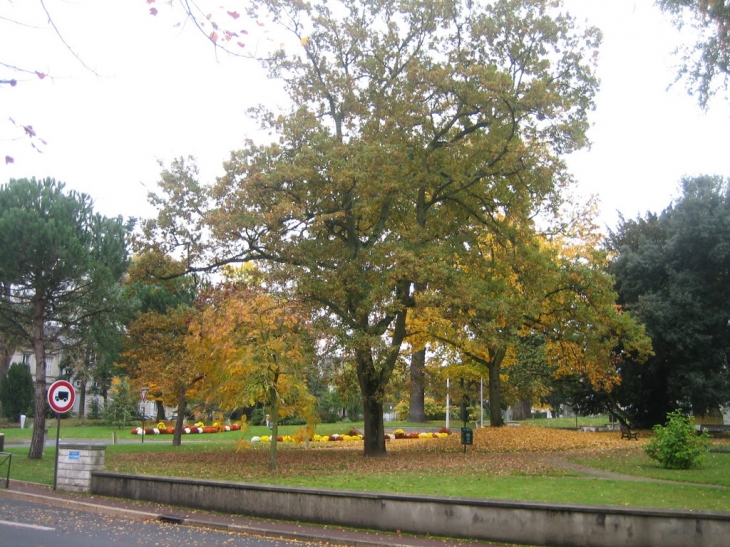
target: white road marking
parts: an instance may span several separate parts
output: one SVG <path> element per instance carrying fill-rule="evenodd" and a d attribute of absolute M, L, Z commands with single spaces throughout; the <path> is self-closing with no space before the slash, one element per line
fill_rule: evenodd
<path fill-rule="evenodd" d="M 38 530 L 53 531 L 56 529 L 54 528 L 37 525 L 21 523 L 8 521 L 0 520 L 0 525 L 5 525 L 18 527 L 25 528 L 29 528 Z"/>

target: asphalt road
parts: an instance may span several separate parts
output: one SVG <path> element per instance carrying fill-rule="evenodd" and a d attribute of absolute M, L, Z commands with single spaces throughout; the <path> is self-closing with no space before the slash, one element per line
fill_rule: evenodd
<path fill-rule="evenodd" d="M 231 532 L 190 527 L 148 520 L 132 520 L 72 510 L 8 498 L 0 498 L 0 547 L 97 547 L 103 545 L 123 545 L 166 547 L 212 547 L 216 546 L 235 547 L 284 547 L 288 545 L 302 547 L 303 543 L 255 537 Z"/>

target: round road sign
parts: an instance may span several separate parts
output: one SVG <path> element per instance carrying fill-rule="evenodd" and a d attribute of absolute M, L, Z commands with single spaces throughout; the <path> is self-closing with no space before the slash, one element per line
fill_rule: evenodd
<path fill-rule="evenodd" d="M 75 400 L 75 391 L 72 385 L 68 382 L 64 380 L 60 380 L 53 383 L 50 387 L 48 391 L 47 399 L 50 406 L 54 411 L 60 414 L 67 412 L 73 408 Z"/>

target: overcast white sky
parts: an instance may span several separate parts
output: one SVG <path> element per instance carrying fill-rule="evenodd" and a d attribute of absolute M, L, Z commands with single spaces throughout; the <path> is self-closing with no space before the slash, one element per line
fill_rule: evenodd
<path fill-rule="evenodd" d="M 175 156 L 197 156 L 203 182 L 223 173 L 221 164 L 246 136 L 257 132 L 246 116 L 246 108 L 276 96 L 275 89 L 266 83 L 254 62 L 216 55 L 197 32 L 172 28 L 173 19 L 165 17 L 163 4 L 157 17 L 150 16 L 145 0 L 46 0 L 46 5 L 67 41 L 98 77 L 81 67 L 50 30 L 26 28 L 2 19 L 10 18 L 41 26 L 45 23 L 36 1 L 0 2 L 0 61 L 54 75 L 41 81 L 33 75 L 17 75 L 17 87 L 0 86 L 0 158 L 11 154 L 16 163 L 0 165 L 0 179 L 51 176 L 93 196 L 97 210 L 106 215 L 150 216 L 153 212 L 146 202 L 147 189 L 154 189 L 160 169 L 158 161 L 168 164 Z M 570 12 L 602 29 L 605 37 L 598 64 L 602 85 L 589 134 L 594 146 L 568 159 L 582 195 L 597 194 L 601 201 L 601 222 L 614 228 L 619 210 L 627 217 L 664 209 L 677 194 L 677 184 L 683 175 L 716 174 L 730 177 L 730 104 L 716 100 L 708 113 L 703 113 L 680 84 L 666 91 L 674 76 L 672 51 L 682 38 L 650 0 L 566 0 Z M 41 155 L 33 150 L 7 117 L 23 125 L 30 124 L 48 144 Z M 217 2 L 235 10 L 239 1 Z M 257 25 L 241 17 L 242 27 Z"/>

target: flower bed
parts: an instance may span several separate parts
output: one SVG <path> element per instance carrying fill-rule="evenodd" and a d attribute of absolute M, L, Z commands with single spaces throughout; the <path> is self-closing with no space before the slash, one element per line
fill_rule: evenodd
<path fill-rule="evenodd" d="M 449 430 L 443 429 L 436 433 L 429 432 L 415 433 L 406 433 L 402 430 L 397 430 L 392 434 L 385 434 L 385 440 L 406 439 L 432 439 L 448 437 L 451 433 Z M 337 434 L 325 435 L 319 435 L 315 434 L 311 440 L 314 442 L 339 442 L 362 441 L 364 437 L 354 430 L 350 430 L 347 434 L 341 435 Z M 265 436 L 254 436 L 251 440 L 252 443 L 263 442 L 270 442 L 272 437 L 264 435 Z M 277 442 L 296 442 L 292 436 L 277 436 Z"/>
<path fill-rule="evenodd" d="M 216 423 L 210 426 L 206 426 L 200 422 L 192 426 L 183 427 L 182 434 L 205 434 L 234 431 L 241 431 L 240 424 L 223 425 Z M 153 435 L 174 434 L 174 427 L 167 427 L 164 423 L 160 422 L 157 427 L 151 428 L 137 428 L 130 430 L 133 435 Z"/>

